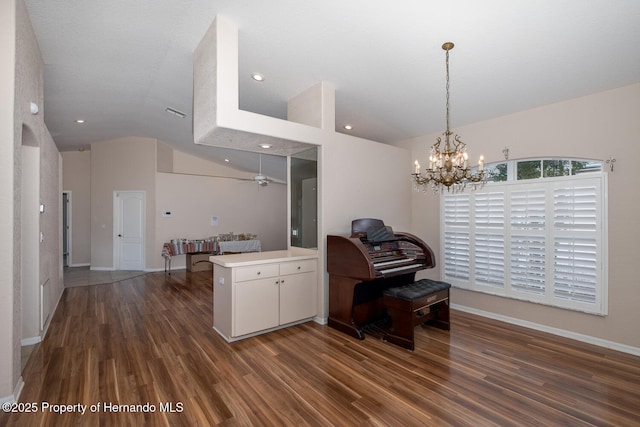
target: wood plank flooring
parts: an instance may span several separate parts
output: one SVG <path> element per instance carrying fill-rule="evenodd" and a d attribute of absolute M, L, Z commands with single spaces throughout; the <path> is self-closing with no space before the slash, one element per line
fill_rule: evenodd
<path fill-rule="evenodd" d="M 640 426 L 640 358 L 452 310 L 450 331 L 416 327 L 416 349 L 414 353 L 370 337 L 361 342 L 330 328 L 312 322 L 229 344 L 213 330 L 211 272 L 194 273 L 175 271 L 171 275 L 152 273 L 111 284 L 66 288 L 45 340 L 37 345 L 24 370 L 25 386 L 20 397 L 21 409 L 37 409 L 35 413 L 0 413 L 0 425 L 14 426 L 211 426 L 289 425 L 332 426 L 552 426 Z M 54 405 L 87 405 L 85 415 L 77 412 L 56 413 Z"/>

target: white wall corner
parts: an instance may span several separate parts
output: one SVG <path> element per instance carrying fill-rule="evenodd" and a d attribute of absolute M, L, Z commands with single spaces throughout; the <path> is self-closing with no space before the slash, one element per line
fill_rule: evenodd
<path fill-rule="evenodd" d="M 23 379 L 21 375 L 18 379 L 17 383 L 12 394 L 8 396 L 0 397 L 0 405 L 7 403 L 13 403 L 17 402 L 25 384 Z"/>
<path fill-rule="evenodd" d="M 323 138 L 323 130 L 315 127 L 241 110 L 239 106 L 238 57 L 238 28 L 224 17 L 217 16 L 194 51 L 193 117 L 194 143 L 250 151 L 257 151 L 256 137 L 273 145 L 272 152 L 277 155 L 288 155 L 310 148 L 307 144 L 320 145 Z M 336 98 L 328 87 L 324 92 L 329 92 L 327 98 Z M 331 110 L 335 111 L 335 106 L 331 105 Z"/>
<path fill-rule="evenodd" d="M 218 122 L 224 115 L 239 109 L 238 58 L 238 32 L 236 27 L 223 17 L 217 16 L 194 51 L 194 75 L 193 92 L 194 101 L 193 112 L 194 142 L 199 143 L 205 143 L 218 126 Z"/>
<path fill-rule="evenodd" d="M 322 81 L 311 87 L 289 100 L 287 108 L 287 117 L 289 121 L 295 122 L 327 130 L 332 132 L 335 131 L 335 88 L 330 83 Z"/>

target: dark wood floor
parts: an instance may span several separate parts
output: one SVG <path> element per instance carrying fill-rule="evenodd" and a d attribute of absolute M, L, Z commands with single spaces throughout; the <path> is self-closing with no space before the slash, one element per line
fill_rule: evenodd
<path fill-rule="evenodd" d="M 154 273 L 112 284 L 66 288 L 45 340 L 36 347 L 23 372 L 25 384 L 18 409 L 37 409 L 36 413 L 0 414 L 0 426 L 70 425 L 97 426 L 158 425 L 183 426 L 310 425 L 360 426 L 398 425 L 461 426 L 557 425 L 640 426 L 640 358 L 459 312 L 453 310 L 451 331 L 417 327 L 414 353 L 370 337 L 360 341 L 313 322 L 229 344 L 212 330 L 211 272 L 191 273 L 176 270 L 170 275 Z M 88 404 L 85 415 L 77 413 L 58 414 L 45 409 L 45 405 Z M 135 407 L 149 402 L 154 407 Z"/>

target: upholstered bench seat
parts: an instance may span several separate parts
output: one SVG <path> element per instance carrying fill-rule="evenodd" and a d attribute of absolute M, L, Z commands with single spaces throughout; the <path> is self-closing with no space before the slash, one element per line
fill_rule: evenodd
<path fill-rule="evenodd" d="M 414 327 L 419 324 L 430 325 L 446 330 L 450 330 L 449 311 L 449 290 L 451 286 L 449 283 L 427 279 L 422 279 L 413 283 L 385 290 L 383 294 L 384 302 L 391 319 L 391 332 L 384 338 L 388 341 L 414 351 Z"/>

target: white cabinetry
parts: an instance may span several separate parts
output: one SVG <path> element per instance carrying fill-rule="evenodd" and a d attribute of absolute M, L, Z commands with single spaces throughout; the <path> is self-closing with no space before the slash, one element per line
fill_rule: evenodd
<path fill-rule="evenodd" d="M 287 258 L 262 259 L 257 263 L 251 264 L 249 255 L 247 262 L 232 262 L 243 254 L 227 256 L 233 261 L 226 262 L 219 257 L 214 263 L 214 329 L 228 341 L 232 341 L 309 320 L 316 315 L 315 297 L 317 292 L 317 258 L 298 258 L 291 260 Z M 278 253 L 287 251 L 275 251 Z"/>

